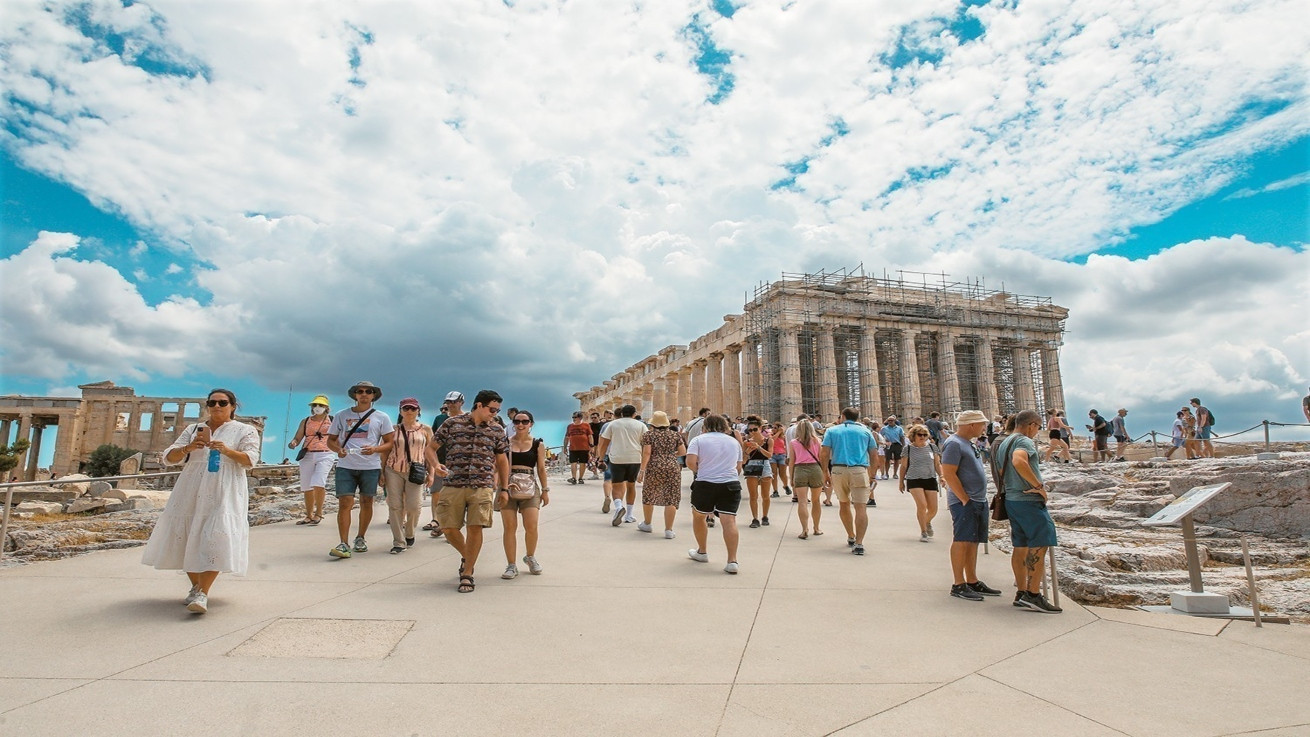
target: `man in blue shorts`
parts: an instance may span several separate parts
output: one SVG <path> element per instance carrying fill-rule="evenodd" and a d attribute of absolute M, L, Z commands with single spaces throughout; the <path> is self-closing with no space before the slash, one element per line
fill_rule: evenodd
<path fill-rule="evenodd" d="M 335 480 L 335 495 L 338 501 L 337 519 L 340 543 L 328 553 L 335 558 L 350 558 L 353 552 L 367 552 L 365 533 L 371 521 L 381 468 L 381 454 L 391 447 L 394 434 L 392 421 L 385 412 L 377 411 L 372 405 L 381 398 L 381 390 L 370 382 L 359 381 L 349 389 L 348 395 L 355 399 L 355 405 L 348 410 L 338 412 L 329 428 L 328 447 L 339 456 Z M 347 543 L 356 494 L 360 497 L 359 527 L 352 549 Z"/>
<path fill-rule="evenodd" d="M 1201 457 L 1208 458 L 1214 458 L 1214 451 L 1211 439 L 1214 420 L 1209 410 L 1201 404 L 1201 400 L 1194 396 L 1190 401 L 1196 420 L 1196 436 L 1201 446 Z"/>
<path fill-rule="evenodd" d="M 1056 528 L 1046 506 L 1048 495 L 1040 471 L 1040 455 L 1033 439 L 1041 429 L 1042 422 L 1039 413 L 1025 409 L 1016 416 L 1014 432 L 998 444 L 998 463 L 1003 464 L 1002 482 L 1013 547 L 1012 563 L 1017 589 L 1014 605 L 1042 613 L 1055 614 L 1063 611 L 1049 602 L 1040 592 L 1047 549 L 1057 544 Z"/>
<path fill-rule="evenodd" d="M 941 456 L 942 476 L 950 492 L 947 498 L 953 524 L 953 541 L 949 552 L 954 580 L 949 595 L 971 601 L 982 601 L 984 596 L 999 596 L 1001 592 L 988 586 L 978 579 L 976 572 L 978 545 L 988 540 L 988 516 L 986 492 L 986 477 L 979 450 L 974 446 L 974 440 L 984 434 L 988 421 L 981 411 L 969 410 L 960 413 L 956 419 L 956 431 L 944 441 Z"/>

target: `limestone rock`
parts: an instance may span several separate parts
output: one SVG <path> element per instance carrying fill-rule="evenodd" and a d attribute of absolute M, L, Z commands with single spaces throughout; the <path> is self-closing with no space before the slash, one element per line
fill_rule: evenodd
<path fill-rule="evenodd" d="M 97 496 L 93 495 L 93 497 L 107 500 L 111 499 L 124 500 L 128 499 L 128 495 L 126 491 L 119 489 L 110 489 Z"/>
<path fill-rule="evenodd" d="M 63 504 L 58 502 L 27 501 L 15 506 L 15 511 L 37 514 L 43 514 L 48 515 L 61 513 L 63 510 Z"/>
<path fill-rule="evenodd" d="M 90 483 L 88 490 L 88 495 L 97 498 L 101 498 L 108 492 L 115 488 L 109 482 L 98 480 Z"/>
<path fill-rule="evenodd" d="M 83 474 L 69 474 L 55 480 L 58 482 L 58 486 L 52 487 L 67 491 L 73 491 L 79 496 L 86 494 L 92 481 L 92 478 Z"/>
<path fill-rule="evenodd" d="M 109 500 L 89 498 L 84 497 L 82 498 L 74 499 L 64 511 L 69 514 L 74 514 L 92 511 L 97 511 L 103 509 L 110 504 Z"/>
<path fill-rule="evenodd" d="M 12 491 L 12 500 L 14 504 L 30 501 L 44 501 L 64 503 L 81 496 L 81 492 L 74 490 L 66 490 L 42 486 L 27 486 L 25 487 L 14 487 Z M 4 494 L 0 492 L 0 503 L 3 503 Z"/>

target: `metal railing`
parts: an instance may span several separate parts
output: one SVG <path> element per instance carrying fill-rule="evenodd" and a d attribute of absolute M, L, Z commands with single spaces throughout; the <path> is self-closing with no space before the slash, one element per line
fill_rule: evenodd
<path fill-rule="evenodd" d="M 1310 423 L 1288 423 L 1265 420 L 1260 423 L 1240 431 L 1224 434 L 1213 433 L 1208 440 L 1214 444 L 1234 446 L 1248 446 L 1253 442 L 1234 442 L 1229 439 L 1258 430 L 1263 429 L 1263 440 L 1264 452 L 1271 452 L 1270 427 L 1310 427 Z M 1135 438 L 1129 438 L 1129 444 L 1137 444 L 1146 438 L 1150 437 L 1150 446 L 1155 452 L 1160 449 L 1160 436 L 1171 439 L 1171 433 L 1154 430 L 1143 433 Z M 1077 455 L 1079 462 L 1083 461 L 1083 454 L 1099 452 L 1093 449 L 1083 448 L 1075 449 L 1070 447 L 1070 455 Z M 1195 439 L 1200 442 L 1199 438 Z"/>

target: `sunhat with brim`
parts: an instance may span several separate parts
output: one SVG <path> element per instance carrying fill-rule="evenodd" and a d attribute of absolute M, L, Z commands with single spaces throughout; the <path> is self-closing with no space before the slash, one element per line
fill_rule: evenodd
<path fill-rule="evenodd" d="M 331 407 L 328 399 L 325 395 L 321 395 L 321 394 L 314 397 L 309 404 L 310 406 L 319 405 L 326 407 Z"/>
<path fill-rule="evenodd" d="M 957 427 L 963 425 L 988 422 L 987 418 L 981 411 L 973 410 L 968 410 L 958 414 L 956 418 L 956 423 Z"/>
<path fill-rule="evenodd" d="M 406 407 L 413 407 L 417 409 L 421 408 L 419 401 L 415 398 L 411 397 L 406 397 L 400 401 L 398 406 L 402 409 Z"/>
<path fill-rule="evenodd" d="M 663 411 L 655 411 L 652 415 L 649 424 L 654 427 L 667 427 L 670 423 L 667 413 Z"/>
<path fill-rule="evenodd" d="M 382 396 L 382 390 L 371 382 L 367 381 L 360 381 L 352 385 L 348 391 L 348 396 L 353 397 L 356 391 L 361 388 L 372 389 L 374 394 L 374 401 L 380 400 Z"/>

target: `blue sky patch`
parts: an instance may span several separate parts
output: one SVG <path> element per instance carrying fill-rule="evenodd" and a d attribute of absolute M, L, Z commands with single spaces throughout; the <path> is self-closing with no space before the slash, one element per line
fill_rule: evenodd
<path fill-rule="evenodd" d="M 83 4 L 69 9 L 65 14 L 65 20 L 86 37 L 96 42 L 98 52 L 103 56 L 118 55 L 125 64 L 137 67 L 152 75 L 163 75 L 210 80 L 211 70 L 202 61 L 178 48 L 161 45 L 140 32 L 124 33 L 97 23 L 92 19 L 89 5 Z M 163 17 L 152 10 L 150 16 L 150 24 L 160 39 L 168 37 L 167 23 Z M 125 7 L 134 6 L 133 2 L 123 2 Z"/>
<path fill-rule="evenodd" d="M 735 77 L 729 69 L 732 58 L 731 52 L 717 47 L 711 35 L 709 26 L 697 13 L 683 30 L 683 36 L 692 43 L 696 52 L 694 62 L 698 71 L 710 81 L 712 90 L 706 101 L 712 104 L 719 104 L 731 93 L 735 85 Z"/>

